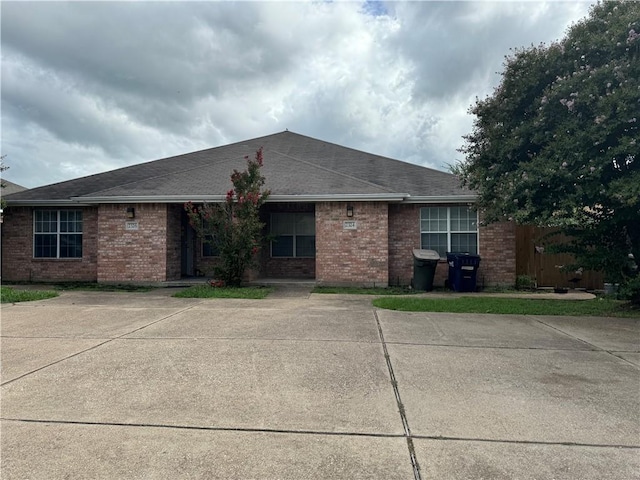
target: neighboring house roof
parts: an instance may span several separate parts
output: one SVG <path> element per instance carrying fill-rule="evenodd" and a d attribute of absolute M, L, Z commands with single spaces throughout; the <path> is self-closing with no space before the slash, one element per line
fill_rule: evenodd
<path fill-rule="evenodd" d="M 5 179 L 1 179 L 0 182 L 2 184 L 2 188 L 0 190 L 0 196 L 4 197 L 4 196 L 23 191 L 27 190 L 27 188 L 17 184 Z"/>
<path fill-rule="evenodd" d="M 262 172 L 266 179 L 265 187 L 272 191 L 268 201 L 373 200 L 398 201 L 472 201 L 476 198 L 472 191 L 461 188 L 456 177 L 448 173 L 348 148 L 291 132 L 286 131 L 280 133 L 223 146 L 162 159 L 33 189 L 12 195 L 6 199 L 11 204 L 58 204 L 77 202 L 85 204 L 100 203 L 152 202 L 221 201 L 231 186 L 230 176 L 234 168 L 241 171 L 246 168 L 245 156 L 253 157 L 259 148 L 263 147 L 264 165 Z"/>

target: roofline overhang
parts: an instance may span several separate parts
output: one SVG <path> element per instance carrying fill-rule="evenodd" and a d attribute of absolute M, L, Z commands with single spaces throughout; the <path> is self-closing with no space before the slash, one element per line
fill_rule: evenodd
<path fill-rule="evenodd" d="M 71 197 L 71 202 L 80 202 L 85 204 L 144 203 L 184 203 L 189 201 L 194 203 L 209 202 L 223 202 L 227 199 L 225 195 L 178 195 L 176 196 L 101 196 L 91 197 L 87 196 L 79 197 Z M 401 202 L 405 200 L 409 195 L 405 193 L 393 193 L 383 194 L 330 194 L 324 195 L 320 194 L 296 195 L 270 195 L 265 202 L 271 203 L 278 202 L 327 202 L 350 201 L 374 201 Z"/>
<path fill-rule="evenodd" d="M 6 199 L 7 206 L 17 206 L 50 207 L 58 207 L 71 206 L 75 207 L 82 206 L 90 206 L 90 204 L 85 202 L 81 202 L 71 199 L 63 200 L 59 199 L 55 200 L 14 200 Z"/>
<path fill-rule="evenodd" d="M 474 194 L 458 195 L 428 196 L 412 196 L 406 193 L 381 193 L 379 194 L 316 194 L 294 195 L 271 195 L 267 198 L 266 203 L 307 202 L 338 202 L 351 201 L 355 202 L 378 201 L 400 203 L 440 204 L 445 203 L 475 203 L 478 196 Z M 188 195 L 164 196 L 117 196 L 73 197 L 69 199 L 45 200 L 7 200 L 8 206 L 89 206 L 97 204 L 144 203 L 184 203 L 188 202 L 201 203 L 205 202 L 218 203 L 225 201 L 226 195 Z"/>
<path fill-rule="evenodd" d="M 466 195 L 454 195 L 432 196 L 410 196 L 405 199 L 403 203 L 413 203 L 430 204 L 453 203 L 475 203 L 477 199 L 477 195 L 473 194 L 468 194 Z"/>
<path fill-rule="evenodd" d="M 356 201 L 376 201 L 397 202 L 401 202 L 409 195 L 405 193 L 390 193 L 388 194 L 330 194 L 324 195 L 320 194 L 312 195 L 271 195 L 267 198 L 267 202 L 327 202 Z"/>

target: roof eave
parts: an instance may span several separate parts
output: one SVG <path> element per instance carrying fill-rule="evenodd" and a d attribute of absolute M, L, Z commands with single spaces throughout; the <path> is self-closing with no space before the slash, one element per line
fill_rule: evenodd
<path fill-rule="evenodd" d="M 75 207 L 80 206 L 89 206 L 89 203 L 85 202 L 81 202 L 71 199 L 58 199 L 52 200 L 32 199 L 16 200 L 6 199 L 7 206 L 12 206 L 21 207 L 25 206 L 42 207 L 64 207 L 71 206 Z"/>
<path fill-rule="evenodd" d="M 376 201 L 406 203 L 439 204 L 446 203 L 475 203 L 478 197 L 474 194 L 430 196 L 412 196 L 406 193 L 380 193 L 376 194 L 316 194 L 294 195 L 270 195 L 267 199 L 268 203 L 305 202 L 329 202 L 350 201 L 357 202 Z M 86 206 L 98 204 L 145 203 L 183 203 L 191 201 L 195 203 L 210 202 L 225 202 L 226 195 L 184 195 L 164 196 L 91 196 L 72 197 L 68 199 L 44 200 L 8 200 L 8 206 Z"/>
<path fill-rule="evenodd" d="M 99 196 L 91 197 L 87 196 L 79 197 L 72 197 L 71 200 L 88 204 L 115 203 L 182 203 L 191 201 L 195 203 L 208 202 L 222 202 L 226 199 L 225 195 L 180 195 L 176 196 Z M 319 194 L 297 195 L 270 195 L 266 201 L 271 203 L 278 202 L 322 202 L 326 201 L 330 202 L 343 201 L 373 201 L 402 202 L 409 195 L 405 193 L 382 193 L 380 194 Z"/>
<path fill-rule="evenodd" d="M 373 201 L 396 202 L 401 202 L 409 195 L 405 193 L 380 193 L 376 194 L 319 194 L 297 195 L 270 195 L 266 202 L 329 202 L 352 201 Z"/>
<path fill-rule="evenodd" d="M 404 201 L 404 203 L 438 204 L 447 203 L 475 203 L 477 199 L 477 195 L 473 194 L 465 194 L 463 195 L 452 195 L 430 196 L 413 196 L 407 197 Z"/>

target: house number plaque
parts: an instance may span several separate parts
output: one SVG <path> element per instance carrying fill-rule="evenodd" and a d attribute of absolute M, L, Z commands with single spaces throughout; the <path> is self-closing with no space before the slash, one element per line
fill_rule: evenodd
<path fill-rule="evenodd" d="M 343 221 L 343 230 L 355 230 L 357 229 L 357 225 L 356 221 Z"/>
<path fill-rule="evenodd" d="M 125 230 L 132 231 L 136 231 L 139 229 L 139 225 L 137 221 L 129 221 L 125 222 Z"/>

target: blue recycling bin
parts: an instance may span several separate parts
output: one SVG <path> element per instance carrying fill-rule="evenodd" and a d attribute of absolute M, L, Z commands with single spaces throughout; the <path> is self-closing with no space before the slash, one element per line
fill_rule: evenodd
<path fill-rule="evenodd" d="M 457 292 L 472 292 L 476 290 L 477 274 L 481 258 L 480 256 L 472 254 L 456 252 L 447 252 L 447 261 L 449 266 L 448 275 L 448 283 L 450 288 Z"/>

